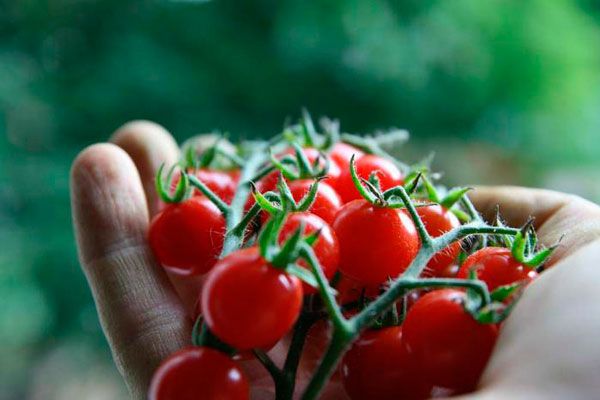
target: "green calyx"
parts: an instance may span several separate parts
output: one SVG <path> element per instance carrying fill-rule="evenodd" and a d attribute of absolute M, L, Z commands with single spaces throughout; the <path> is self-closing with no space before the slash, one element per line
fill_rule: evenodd
<path fill-rule="evenodd" d="M 175 169 L 177 165 L 171 166 L 167 175 L 163 180 L 164 163 L 159 168 L 155 178 L 155 184 L 156 190 L 161 200 L 166 203 L 178 203 L 183 201 L 189 197 L 189 181 L 188 176 L 184 171 L 180 171 L 180 178 L 172 194 L 171 188 L 173 183 Z"/>
<path fill-rule="evenodd" d="M 559 244 L 558 242 L 553 246 L 536 251 L 537 239 L 533 226 L 534 219 L 530 218 L 514 237 L 512 241 L 511 252 L 514 259 L 523 265 L 531 269 L 536 269 L 538 268 L 547 261 Z"/>
<path fill-rule="evenodd" d="M 317 179 L 325 177 L 329 171 L 330 165 L 329 159 L 321 151 L 312 164 L 306 156 L 302 148 L 296 141 L 291 144 L 294 149 L 294 156 L 288 155 L 278 158 L 271 149 L 270 152 L 270 160 L 272 165 L 265 168 L 270 172 L 274 170 L 278 170 L 282 176 L 289 180 L 308 179 Z"/>
<path fill-rule="evenodd" d="M 387 207 L 388 203 L 379 186 L 379 182 L 375 173 L 371 175 L 368 180 L 360 177 L 358 175 L 355 164 L 355 155 L 353 154 L 350 160 L 350 171 L 353 183 L 363 198 L 372 204 L 378 207 Z"/>
<path fill-rule="evenodd" d="M 258 238 L 258 245 L 262 257 L 274 267 L 284 270 L 287 273 L 294 275 L 310 286 L 317 287 L 317 283 L 313 274 L 309 271 L 297 265 L 296 262 L 300 257 L 300 251 L 303 246 L 312 246 L 316 241 L 318 237 L 318 233 L 304 236 L 305 227 L 302 223 L 280 246 L 279 241 L 281 230 L 290 212 L 289 206 L 274 213 L 264 226 Z"/>
<path fill-rule="evenodd" d="M 214 168 L 220 170 L 228 170 L 234 168 L 242 168 L 244 165 L 244 160 L 238 155 L 235 147 L 226 139 L 226 135 L 218 133 L 212 133 L 214 134 L 202 135 L 190 141 L 183 146 L 183 157 L 181 161 L 182 167 L 187 170 L 195 170 L 205 168 Z"/>
<path fill-rule="evenodd" d="M 252 182 L 252 192 L 255 199 L 260 208 L 272 215 L 281 212 L 287 208 L 292 212 L 301 212 L 309 210 L 316 198 L 318 190 L 319 184 L 322 178 L 317 179 L 312 183 L 307 192 L 298 202 L 295 201 L 285 179 L 280 176 L 277 185 L 278 193 L 269 192 L 263 195 Z"/>

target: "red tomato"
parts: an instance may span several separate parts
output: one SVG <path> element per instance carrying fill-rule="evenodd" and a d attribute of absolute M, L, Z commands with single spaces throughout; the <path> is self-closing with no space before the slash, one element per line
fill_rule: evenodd
<path fill-rule="evenodd" d="M 314 203 L 310 207 L 309 211 L 323 219 L 326 223 L 330 224 L 332 223 L 337 212 L 340 208 L 342 204 L 338 194 L 330 185 L 324 182 L 320 182 L 317 191 Z M 310 180 L 297 180 L 290 183 L 289 186 L 290 190 L 295 201 L 298 202 L 308 193 L 310 188 L 314 181 Z"/>
<path fill-rule="evenodd" d="M 163 361 L 154 374 L 152 379 L 148 396 L 149 400 L 194 400 L 198 399 L 215 400 L 221 399 L 244 400 L 249 399 L 249 383 L 244 373 L 238 365 L 224 354 L 216 350 L 206 347 L 187 347 L 173 354 Z"/>
<path fill-rule="evenodd" d="M 203 274 L 210 270 L 216 262 L 222 248 L 225 230 L 225 220 L 218 208 L 204 196 L 197 196 L 180 203 L 170 204 L 153 219 L 149 229 L 149 243 L 159 263 L 172 272 L 179 275 L 187 276 Z"/>
<path fill-rule="evenodd" d="M 261 179 L 257 185 L 258 189 L 262 192 L 275 191 L 280 172 L 276 170 Z M 323 181 L 331 186 L 335 189 L 338 181 L 342 172 L 337 164 L 333 160 L 329 160 L 329 169 L 325 179 Z M 316 161 L 320 154 L 318 150 L 313 148 L 304 148 L 303 152 L 311 165 Z M 289 148 L 282 153 L 282 157 L 285 155 L 290 155 L 295 156 L 295 151 L 293 148 Z M 325 166 L 325 160 L 322 160 L 318 168 L 321 168 Z"/>
<path fill-rule="evenodd" d="M 420 247 L 420 241 L 415 226 L 405 210 L 384 208 L 375 206 L 365 200 L 359 199 L 346 204 L 341 208 L 336 217 L 333 226 L 340 245 L 340 271 L 349 277 L 364 285 L 379 284 L 398 276 L 406 269 L 415 257 Z"/>
<path fill-rule="evenodd" d="M 194 172 L 190 170 L 190 173 L 194 173 L 195 177 L 203 183 L 222 200 L 229 204 L 235 194 L 237 187 L 237 181 L 230 172 L 208 169 L 201 169 Z M 171 186 L 171 190 L 174 191 L 180 179 L 180 175 L 178 174 L 173 179 Z M 203 195 L 198 189 L 194 189 L 194 195 Z"/>
<path fill-rule="evenodd" d="M 353 154 L 357 159 L 364 155 L 364 152 L 351 145 L 341 142 L 337 142 L 332 148 L 329 155 L 332 160 L 337 163 L 340 168 L 342 172 L 349 170 L 350 162 Z"/>
<path fill-rule="evenodd" d="M 299 279 L 269 265 L 261 256 L 257 248 L 253 247 L 236 251 L 221 259 L 208 276 L 202 294 L 202 309 L 207 325 L 216 336 L 239 350 L 247 350 L 255 348 L 267 348 L 287 333 L 294 324 L 300 313 L 303 299 L 302 285 Z"/>
<path fill-rule="evenodd" d="M 443 289 L 430 292 L 418 300 L 409 311 L 404 322 L 404 345 L 414 358 L 417 365 L 425 371 L 428 379 L 433 385 L 453 390 L 458 393 L 474 389 L 489 359 L 497 338 L 498 330 L 496 325 L 478 323 L 464 308 L 465 293 L 461 290 L 449 289 Z"/>
<path fill-rule="evenodd" d="M 382 191 L 384 191 L 393 187 L 403 184 L 403 178 L 402 174 L 392 162 L 386 159 L 373 155 L 364 155 L 356 160 L 355 165 L 357 174 L 360 178 L 367 179 L 374 173 L 378 177 Z M 336 188 L 342 200 L 346 203 L 356 199 L 362 198 L 352 179 L 350 169 L 348 168 L 342 172 L 337 184 Z"/>
<path fill-rule="evenodd" d="M 237 186 L 235 181 L 229 173 L 223 171 L 203 169 L 201 169 L 196 172 L 196 177 L 224 201 L 229 204 L 235 194 Z M 195 192 L 199 193 L 201 192 L 197 191 Z"/>
<path fill-rule="evenodd" d="M 490 292 L 500 286 L 507 285 L 518 282 L 528 283 L 539 275 L 535 270 L 528 268 L 516 261 L 513 257 L 510 249 L 497 247 L 487 247 L 477 251 L 469 256 L 465 261 L 458 272 L 457 277 L 463 279 L 468 278 L 469 272 L 472 270 L 476 272 L 477 278 L 485 282 Z"/>
<path fill-rule="evenodd" d="M 240 180 L 241 176 L 241 170 L 239 169 L 231 169 L 233 170 L 229 170 L 226 172 L 236 184 L 238 184 Z"/>
<path fill-rule="evenodd" d="M 437 237 L 452 230 L 461 225 L 459 220 L 452 212 L 437 204 L 430 205 L 417 208 L 417 212 L 422 220 L 428 233 L 433 237 Z M 448 268 L 453 264 L 461 249 L 459 242 L 455 242 L 446 248 L 436 253 L 428 263 L 424 275 L 429 276 L 442 276 Z"/>
<path fill-rule="evenodd" d="M 301 223 L 304 223 L 306 236 L 320 230 L 320 235 L 313 247 L 314 252 L 326 277 L 331 279 L 338 267 L 339 261 L 339 247 L 337 237 L 329 225 L 316 215 L 306 212 L 301 213 L 293 213 L 288 216 L 282 228 L 279 239 L 281 244 L 287 239 L 299 228 Z M 319 290 L 302 282 L 304 294 L 314 294 Z M 311 270 L 304 260 L 299 260 L 298 264 L 310 271 Z"/>
<path fill-rule="evenodd" d="M 428 399 L 432 386 L 425 381 L 426 373 L 418 368 L 412 360 L 402 341 L 402 326 L 393 326 L 377 330 L 369 330 L 363 333 L 344 356 L 341 365 L 342 382 L 347 393 L 351 399 L 356 400 L 370 399 L 377 400 L 416 399 Z"/>

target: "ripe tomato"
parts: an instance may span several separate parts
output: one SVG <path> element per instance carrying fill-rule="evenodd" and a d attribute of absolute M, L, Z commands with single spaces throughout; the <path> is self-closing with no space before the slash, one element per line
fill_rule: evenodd
<path fill-rule="evenodd" d="M 405 270 L 416 256 L 420 246 L 420 241 L 415 226 L 405 210 L 384 208 L 375 206 L 363 199 L 359 199 L 346 204 L 341 208 L 336 217 L 333 226 L 340 245 L 340 271 L 357 282 L 367 285 L 384 283 L 388 278 L 395 278 Z"/>
<path fill-rule="evenodd" d="M 365 331 L 357 340 L 343 358 L 341 365 L 342 382 L 349 397 L 354 400 L 370 399 L 379 400 L 414 399 L 428 399 L 432 386 L 425 381 L 426 373 L 417 368 L 402 342 L 402 327 L 394 326 L 381 329 Z"/>
<path fill-rule="evenodd" d="M 356 160 L 355 165 L 357 174 L 360 178 L 367 179 L 374 173 L 379 180 L 380 186 L 383 191 L 399 185 L 403 185 L 403 178 L 402 174 L 392 162 L 386 159 L 373 155 L 364 155 Z M 343 171 L 339 179 L 336 187 L 335 187 L 344 203 L 349 202 L 353 200 L 362 198 L 359 192 L 354 185 L 349 167 Z"/>
<path fill-rule="evenodd" d="M 175 274 L 186 276 L 197 275 L 205 273 L 213 267 L 222 248 L 225 230 L 225 221 L 223 216 L 216 206 L 204 196 L 196 196 L 182 202 L 170 204 L 153 219 L 149 229 L 149 243 L 159 263 Z"/>
<path fill-rule="evenodd" d="M 237 181 L 231 173 L 223 171 L 204 168 L 193 172 L 195 177 L 203 183 L 220 198 L 227 203 L 230 204 L 236 191 L 237 185 Z M 172 192 L 176 187 L 180 178 L 179 174 L 174 177 L 171 186 Z M 198 189 L 194 189 L 194 195 L 203 195 Z"/>
<path fill-rule="evenodd" d="M 364 155 L 364 152 L 351 145 L 341 142 L 339 142 L 334 145 L 329 153 L 330 158 L 337 163 L 340 168 L 342 172 L 349 170 L 350 162 L 353 154 L 357 159 Z"/>
<path fill-rule="evenodd" d="M 469 256 L 465 261 L 458 272 L 457 277 L 463 279 L 468 278 L 470 270 L 476 271 L 477 278 L 485 282 L 490 292 L 500 286 L 507 285 L 517 282 L 522 282 L 526 283 L 536 278 L 538 274 L 535 270 L 528 268 L 516 261 L 513 257 L 510 249 L 497 247 L 487 247 L 477 251 Z"/>
<path fill-rule="evenodd" d="M 337 212 L 340 208 L 342 204 L 338 194 L 330 185 L 324 182 L 320 182 L 317 191 L 314 203 L 310 207 L 309 211 L 323 219 L 326 223 L 330 224 L 332 223 Z M 298 202 L 309 192 L 310 188 L 314 181 L 310 180 L 297 180 L 291 182 L 289 185 L 290 190 L 295 201 Z"/>
<path fill-rule="evenodd" d="M 452 212 L 437 204 L 433 204 L 426 206 L 418 207 L 417 211 L 423 222 L 428 233 L 433 237 L 437 237 L 459 226 L 460 222 Z M 446 248 L 436 253 L 428 263 L 424 275 L 429 276 L 442 276 L 448 268 L 453 264 L 461 249 L 459 242 L 455 242 Z"/>
<path fill-rule="evenodd" d="M 280 172 L 276 170 L 261 179 L 257 185 L 258 189 L 262 192 L 275 191 Z M 323 182 L 328 184 L 335 189 L 342 172 L 340 168 L 335 161 L 329 159 L 329 168 L 326 176 Z M 313 148 L 304 148 L 303 151 L 311 166 L 315 163 L 320 154 L 318 150 Z M 295 156 L 295 151 L 292 147 L 282 152 L 281 156 L 288 155 Z M 325 166 L 325 160 L 322 160 L 318 167 L 321 168 Z"/>
<path fill-rule="evenodd" d="M 404 322 L 404 344 L 406 348 L 412 355 L 418 366 L 426 371 L 428 379 L 433 385 L 449 389 L 459 393 L 474 389 L 488 361 L 497 339 L 498 331 L 496 325 L 478 323 L 464 308 L 465 295 L 464 291 L 452 289 L 434 290 L 421 298 L 410 309 Z"/>
<path fill-rule="evenodd" d="M 215 400 L 221 399 L 244 400 L 249 399 L 249 383 L 244 373 L 238 365 L 224 354 L 216 350 L 206 347 L 187 347 L 173 354 L 163 361 L 154 374 L 152 379 L 148 396 L 149 400 L 194 400 L 198 399 Z"/>
<path fill-rule="evenodd" d="M 226 172 L 217 170 L 201 169 L 196 172 L 196 177 L 224 201 L 229 204 L 236 192 L 236 182 L 232 176 Z M 200 194 L 197 190 L 196 192 Z"/>
<path fill-rule="evenodd" d="M 329 225 L 316 215 L 307 212 L 293 213 L 288 216 L 282 228 L 279 239 L 281 244 L 287 239 L 300 227 L 303 222 L 305 227 L 304 235 L 309 235 L 320 230 L 320 235 L 313 247 L 314 252 L 326 277 L 331 279 L 338 267 L 339 261 L 339 247 L 337 237 Z M 317 289 L 302 282 L 304 294 L 312 294 L 317 292 Z M 304 260 L 299 260 L 298 264 L 306 269 L 311 270 Z"/>
<path fill-rule="evenodd" d="M 299 279 L 271 266 L 261 256 L 257 247 L 253 247 L 236 251 L 221 259 L 208 276 L 202 294 L 202 309 L 207 325 L 216 336 L 239 350 L 247 350 L 255 348 L 267 348 L 287 333 L 294 324 L 300 313 L 303 298 L 302 285 Z"/>

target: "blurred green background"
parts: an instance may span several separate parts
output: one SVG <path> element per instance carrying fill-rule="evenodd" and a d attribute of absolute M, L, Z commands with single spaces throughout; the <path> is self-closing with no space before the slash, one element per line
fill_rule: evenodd
<path fill-rule="evenodd" d="M 68 191 L 69 165 L 80 148 L 105 138 L 123 122 L 144 117 L 165 125 L 180 141 L 193 134 L 218 128 L 230 132 L 233 138 L 267 136 L 278 132 L 287 116 L 296 118 L 304 105 L 314 114 L 340 118 L 344 131 L 367 132 L 395 125 L 412 131 L 412 142 L 400 152 L 407 161 L 417 161 L 432 150 L 436 151 L 436 165 L 451 183 L 513 183 L 548 187 L 577 193 L 600 201 L 600 183 L 596 174 L 600 158 L 600 6 L 593 0 L 540 0 L 372 1 L 342 0 L 322 2 L 291 1 L 161 1 L 17 0 L 0 4 L 0 399 L 117 399 L 126 397 L 99 328 L 92 300 L 78 266 L 71 230 Z"/>

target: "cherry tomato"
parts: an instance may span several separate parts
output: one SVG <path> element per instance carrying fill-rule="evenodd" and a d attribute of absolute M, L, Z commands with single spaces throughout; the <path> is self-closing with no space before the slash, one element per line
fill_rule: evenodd
<path fill-rule="evenodd" d="M 354 400 L 370 399 L 377 400 L 416 399 L 425 399 L 429 397 L 431 386 L 425 379 L 426 373 L 417 368 L 402 342 L 402 326 L 393 326 L 377 330 L 368 330 L 361 335 L 344 356 L 341 365 L 342 382 L 349 397 Z"/>
<path fill-rule="evenodd" d="M 412 307 L 408 313 L 403 325 L 404 335 L 404 345 L 414 358 L 417 365 L 425 371 L 428 379 L 433 385 L 453 390 L 458 393 L 466 392 L 474 389 L 489 359 L 497 338 L 498 330 L 496 325 L 478 323 L 464 308 L 465 294 L 463 290 L 447 289 L 433 291 L 420 298 Z"/>
<path fill-rule="evenodd" d="M 233 252 L 218 262 L 207 278 L 202 294 L 202 310 L 208 327 L 219 338 L 239 350 L 247 350 L 255 348 L 267 348 L 287 333 L 294 324 L 300 313 L 303 298 L 302 285 L 299 279 L 269 265 L 261 256 L 256 246 Z"/>
<path fill-rule="evenodd" d="M 405 210 L 377 207 L 362 199 L 358 199 L 346 204 L 341 208 L 336 217 L 333 226 L 340 245 L 340 271 L 361 284 L 369 285 L 383 283 L 389 278 L 395 278 L 405 270 L 416 256 L 420 246 L 420 240 L 413 222 Z"/>
<path fill-rule="evenodd" d="M 149 229 L 149 243 L 159 263 L 172 272 L 179 275 L 187 276 L 203 274 L 210 270 L 216 262 L 222 248 L 225 230 L 225 221 L 223 216 L 216 206 L 204 196 L 196 196 L 182 202 L 170 204 L 153 219 Z"/>
<path fill-rule="evenodd" d="M 513 257 L 510 249 L 497 247 L 487 247 L 477 251 L 469 256 L 462 265 L 457 275 L 458 278 L 468 278 L 470 271 L 475 271 L 477 278 L 485 282 L 490 292 L 500 286 L 507 285 L 518 282 L 528 283 L 539 275 L 535 270 L 528 268 L 515 260 Z"/>
<path fill-rule="evenodd" d="M 215 170 L 201 169 L 196 172 L 196 177 L 224 201 L 229 204 L 236 192 L 236 182 L 230 174 L 226 172 Z"/>
<path fill-rule="evenodd" d="M 384 191 L 393 187 L 403 184 L 403 178 L 402 174 L 392 162 L 386 159 L 373 155 L 364 155 L 356 160 L 355 165 L 357 174 L 360 178 L 367 179 L 374 173 L 379 180 L 380 188 Z M 353 181 L 349 167 L 343 171 L 337 182 L 337 186 L 335 187 L 344 203 L 349 202 L 353 200 L 362 198 Z"/>
<path fill-rule="evenodd" d="M 230 172 L 203 168 L 191 173 L 203 183 L 220 198 L 224 201 L 229 204 L 235 194 L 237 187 L 237 181 Z M 171 186 L 171 190 L 175 190 L 180 178 L 180 174 L 174 177 Z M 203 195 L 200 191 L 194 188 L 194 195 Z"/>
<path fill-rule="evenodd" d="M 452 230 L 461 225 L 459 220 L 452 212 L 437 204 L 433 204 L 427 206 L 417 207 L 417 211 L 423 222 L 428 233 L 433 237 L 437 237 Z M 453 264 L 461 249 L 459 242 L 455 242 L 446 248 L 436 253 L 428 263 L 424 275 L 429 276 L 440 276 L 446 273 L 445 271 Z"/>
<path fill-rule="evenodd" d="M 239 182 L 241 177 L 241 170 L 239 169 L 231 169 L 233 170 L 229 170 L 226 172 L 236 184 L 236 186 Z"/>
<path fill-rule="evenodd" d="M 338 267 L 339 261 L 339 247 L 337 237 L 329 225 L 316 215 L 306 212 L 300 213 L 293 213 L 288 216 L 282 228 L 279 239 L 281 244 L 287 239 L 304 223 L 305 231 L 304 235 L 309 235 L 320 230 L 320 235 L 313 247 L 314 252 L 320 264 L 325 276 L 329 279 L 331 279 Z M 312 294 L 317 292 L 317 289 L 302 282 L 304 294 Z M 311 270 L 304 260 L 299 260 L 298 264 L 306 269 Z"/>
<path fill-rule="evenodd" d="M 320 182 L 317 191 L 314 203 L 310 207 L 309 211 L 323 219 L 326 223 L 330 224 L 332 223 L 337 212 L 340 208 L 342 204 L 338 194 L 330 185 L 324 182 Z M 290 190 L 295 201 L 298 202 L 309 192 L 310 188 L 314 181 L 310 180 L 297 180 L 289 183 Z"/>
<path fill-rule="evenodd" d="M 349 170 L 350 162 L 353 154 L 357 159 L 364 155 L 364 152 L 351 145 L 341 142 L 337 142 L 332 148 L 329 154 L 330 158 L 337 163 L 340 168 L 342 172 L 348 170 Z"/>
<path fill-rule="evenodd" d="M 242 400 L 249 399 L 249 383 L 244 373 L 238 365 L 224 354 L 216 350 L 206 347 L 187 347 L 173 354 L 163 361 L 154 374 L 152 379 L 148 396 L 149 400 L 194 400 L 198 399 L 215 400 L 221 399 Z"/>
<path fill-rule="evenodd" d="M 280 172 L 276 170 L 261 179 L 257 185 L 258 189 L 262 192 L 275 191 Z M 335 161 L 329 159 L 329 168 L 326 176 L 323 182 L 328 184 L 335 189 L 340 177 L 342 171 Z M 318 150 L 313 148 L 304 148 L 303 151 L 311 166 L 315 163 L 320 154 Z M 293 148 L 289 148 L 282 153 L 282 157 L 285 155 L 290 155 L 295 156 L 295 151 Z M 317 168 L 321 168 L 325 166 L 325 160 L 322 160 Z"/>

